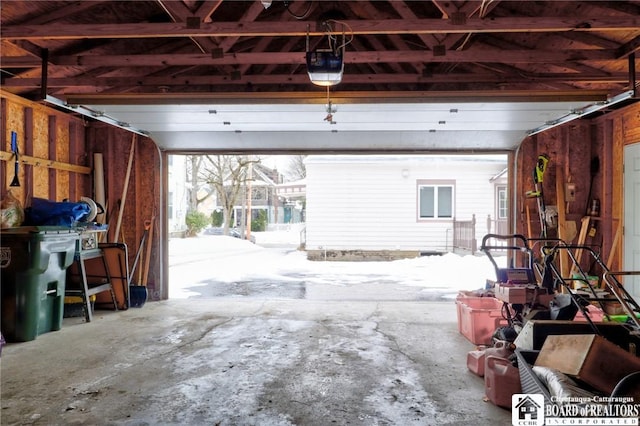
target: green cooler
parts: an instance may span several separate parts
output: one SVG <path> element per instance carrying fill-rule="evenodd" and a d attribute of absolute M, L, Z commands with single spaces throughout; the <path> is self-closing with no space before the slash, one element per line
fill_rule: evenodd
<path fill-rule="evenodd" d="M 79 233 L 69 228 L 61 227 L 17 227 L 0 231 L 1 315 L 1 328 L 2 334 L 8 342 L 21 342 L 33 340 L 39 335 L 51 331 L 59 330 L 62 326 L 66 275 L 66 270 L 73 262 L 79 237 Z"/>

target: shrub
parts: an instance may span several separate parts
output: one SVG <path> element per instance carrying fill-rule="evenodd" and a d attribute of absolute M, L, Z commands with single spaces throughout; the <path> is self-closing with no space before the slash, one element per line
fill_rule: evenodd
<path fill-rule="evenodd" d="M 186 216 L 185 221 L 187 228 L 187 236 L 191 237 L 196 235 L 205 228 L 206 228 L 209 223 L 209 219 L 206 214 L 198 211 L 189 211 Z"/>
<path fill-rule="evenodd" d="M 265 210 L 259 210 L 255 219 L 252 219 L 251 224 L 251 231 L 254 232 L 262 232 L 266 231 L 267 223 L 267 214 Z"/>
<path fill-rule="evenodd" d="M 212 226 L 217 227 L 221 227 L 223 224 L 224 220 L 224 216 L 222 211 L 220 211 L 216 210 L 212 212 L 211 219 Z"/>

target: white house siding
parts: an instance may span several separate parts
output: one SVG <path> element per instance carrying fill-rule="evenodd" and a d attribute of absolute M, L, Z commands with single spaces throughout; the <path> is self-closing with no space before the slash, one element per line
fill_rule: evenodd
<path fill-rule="evenodd" d="M 168 162 L 168 198 L 167 203 L 171 208 L 168 214 L 169 233 L 178 233 L 186 230 L 186 206 L 188 206 L 188 196 L 187 191 L 188 185 L 186 181 L 187 157 L 180 155 L 170 155 Z"/>
<path fill-rule="evenodd" d="M 418 220 L 418 182 L 422 180 L 451 181 L 454 185 L 454 214 L 458 220 L 471 220 L 472 214 L 476 215 L 476 235 L 478 243 L 486 233 L 486 220 L 488 215 L 495 216 L 495 185 L 489 180 L 506 167 L 506 158 L 454 157 L 427 156 L 309 156 L 306 160 L 307 182 L 307 211 L 306 250 L 351 250 L 370 251 L 393 250 L 426 252 L 451 250 L 453 219 Z"/>

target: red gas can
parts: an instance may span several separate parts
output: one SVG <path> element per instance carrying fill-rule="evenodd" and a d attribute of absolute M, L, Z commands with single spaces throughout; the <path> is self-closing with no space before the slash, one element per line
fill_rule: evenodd
<path fill-rule="evenodd" d="M 517 367 L 514 367 L 508 359 L 491 355 L 486 357 L 485 374 L 485 394 L 492 403 L 498 406 L 506 408 L 510 408 L 512 404 L 512 394 L 521 393 L 521 387 L 519 371 Z"/>
<path fill-rule="evenodd" d="M 467 353 L 467 366 L 470 371 L 478 376 L 483 377 L 485 369 L 485 350 L 474 350 Z"/>
<path fill-rule="evenodd" d="M 493 346 L 485 349 L 485 364 L 486 362 L 486 357 L 491 356 L 496 356 L 502 358 L 508 358 L 514 353 L 515 349 L 515 345 L 510 342 L 502 340 L 496 340 Z M 486 371 L 486 364 L 485 369 Z"/>

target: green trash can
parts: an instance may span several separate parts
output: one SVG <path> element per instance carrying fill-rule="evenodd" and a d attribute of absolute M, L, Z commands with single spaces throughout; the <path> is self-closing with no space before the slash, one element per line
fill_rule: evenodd
<path fill-rule="evenodd" d="M 0 259 L 1 331 L 7 342 L 22 342 L 34 340 L 38 335 L 61 328 L 63 318 L 66 270 L 73 263 L 80 234 L 73 229 L 62 227 L 18 227 L 0 231 Z"/>

